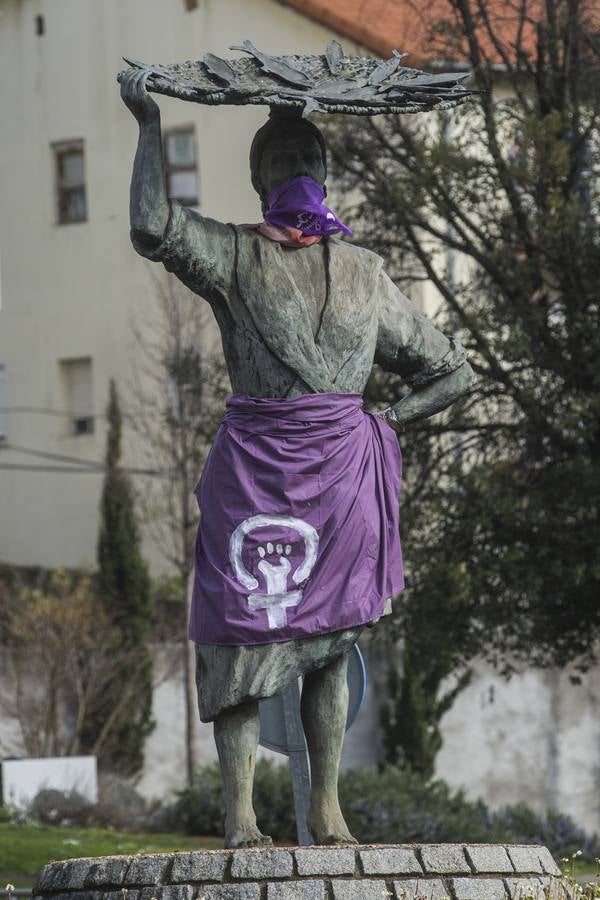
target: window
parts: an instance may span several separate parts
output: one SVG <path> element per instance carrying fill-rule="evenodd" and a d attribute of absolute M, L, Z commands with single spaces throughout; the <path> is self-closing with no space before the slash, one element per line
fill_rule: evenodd
<path fill-rule="evenodd" d="M 165 152 L 167 187 L 168 196 L 185 205 L 193 206 L 198 204 L 198 183 L 195 138 L 193 127 L 170 130 L 165 136 Z"/>
<path fill-rule="evenodd" d="M 6 367 L 0 363 L 0 445 L 8 440 L 8 391 Z"/>
<path fill-rule="evenodd" d="M 56 173 L 57 223 L 64 224 L 82 222 L 86 221 L 87 216 L 86 203 L 86 193 L 84 177 L 84 146 L 82 140 L 54 145 Z"/>
<path fill-rule="evenodd" d="M 69 433 L 76 436 L 94 433 L 94 421 L 92 399 L 92 363 L 91 358 L 87 357 L 60 361 L 61 373 L 69 418 Z"/>

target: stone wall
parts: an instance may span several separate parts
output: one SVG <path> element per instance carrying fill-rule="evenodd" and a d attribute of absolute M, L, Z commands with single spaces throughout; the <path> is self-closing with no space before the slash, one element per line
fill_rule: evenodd
<path fill-rule="evenodd" d="M 547 849 L 541 846 L 447 845 L 348 846 L 344 847 L 268 848 L 81 859 L 49 864 L 44 868 L 34 889 L 34 900 L 381 900 L 386 897 L 398 900 L 518 900 L 549 897 L 565 898 L 570 895 L 560 882 L 560 872 Z"/>

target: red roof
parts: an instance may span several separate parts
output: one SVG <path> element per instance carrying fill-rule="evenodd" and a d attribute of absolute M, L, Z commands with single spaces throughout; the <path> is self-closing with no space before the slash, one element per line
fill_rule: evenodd
<path fill-rule="evenodd" d="M 284 4 L 293 8 L 310 18 L 326 26 L 381 56 L 389 56 L 395 47 L 403 52 L 416 50 L 417 45 L 421 45 L 425 36 L 423 25 L 419 26 L 419 15 L 402 2 L 395 2 L 388 0 L 281 0 Z"/>
<path fill-rule="evenodd" d="M 451 0 L 278 0 L 281 2 L 380 56 L 388 57 L 393 49 L 409 53 L 408 64 L 413 65 L 419 62 L 444 59 L 465 60 L 467 56 L 463 33 Z M 521 4 L 509 3 L 504 0 L 487 0 L 484 6 L 493 24 L 494 35 L 500 40 L 501 49 L 494 47 L 481 16 L 475 12 L 478 4 L 472 3 L 474 20 L 479 39 L 490 62 L 497 63 L 502 62 L 502 52 L 514 59 L 519 32 L 517 10 Z M 528 23 L 519 38 L 521 49 L 535 46 L 533 27 Z M 535 12 L 539 7 L 539 0 L 524 0 L 529 17 L 535 19 Z"/>

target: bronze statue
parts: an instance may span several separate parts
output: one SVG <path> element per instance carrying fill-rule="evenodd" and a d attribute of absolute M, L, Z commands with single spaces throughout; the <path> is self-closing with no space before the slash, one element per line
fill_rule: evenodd
<path fill-rule="evenodd" d="M 309 827 L 316 843 L 353 842 L 338 803 L 337 784 L 347 705 L 346 656 L 365 624 L 383 614 L 387 584 L 381 548 L 387 513 L 375 498 L 372 508 L 354 504 L 351 485 L 338 469 L 326 469 L 339 439 L 351 462 L 360 438 L 366 448 L 365 476 L 383 492 L 397 489 L 399 478 L 370 470 L 379 459 L 396 472 L 395 430 L 445 409 L 469 389 L 474 377 L 461 346 L 439 332 L 391 282 L 376 254 L 323 233 L 322 239 L 286 242 L 261 229 L 219 223 L 167 199 L 159 109 L 146 90 L 147 69 L 132 69 L 121 77 L 122 98 L 139 123 L 140 132 L 131 185 L 131 237 L 137 253 L 162 263 L 211 306 L 219 326 L 233 391 L 243 399 L 230 407 L 217 441 L 224 454 L 236 439 L 234 466 L 244 466 L 242 453 L 252 445 L 250 498 L 260 497 L 263 506 L 245 510 L 235 533 L 219 536 L 204 509 L 198 553 L 207 590 L 199 586 L 198 604 L 211 602 L 217 614 L 219 585 L 240 596 L 240 615 L 215 624 L 214 639 L 201 641 L 204 611 L 200 607 L 195 627 L 200 715 L 204 721 L 213 721 L 226 798 L 226 847 L 266 845 L 271 839 L 259 833 L 252 805 L 252 788 L 258 736 L 258 701 L 303 675 L 302 716 L 310 757 L 312 788 Z M 250 173 L 265 214 L 275 190 L 298 178 L 323 187 L 327 174 L 324 140 L 316 127 L 292 112 L 275 112 L 254 140 Z M 374 362 L 404 377 L 413 390 L 377 421 L 360 411 L 360 399 Z M 278 441 L 277 427 L 286 432 L 277 452 L 289 452 L 289 484 L 299 484 L 294 516 L 285 517 L 278 494 L 278 515 L 266 508 L 277 493 L 278 471 L 260 460 L 268 458 L 267 441 Z M 341 548 L 342 520 L 325 540 L 329 507 L 315 516 L 314 505 L 325 502 L 320 492 L 331 475 L 327 503 L 342 493 L 349 511 L 365 527 L 354 550 L 355 527 Z M 201 488 L 208 503 L 220 504 L 229 489 L 220 456 L 207 464 Z M 327 585 L 336 584 L 337 570 L 328 579 L 325 564 L 337 554 L 351 570 L 345 595 L 327 596 Z M 349 625 L 318 627 L 317 592 Z M 380 585 L 367 614 L 352 586 L 369 577 Z M 301 443 L 312 427 L 311 454 L 323 434 L 323 469 L 305 462 Z M 301 410 L 316 397 L 322 432 L 307 415 L 285 417 L 285 409 Z M 327 429 L 327 410 L 338 417 L 336 396 L 344 406 L 333 436 Z M 293 631 L 295 622 L 308 622 L 301 611 L 312 603 L 313 615 L 304 630 Z M 264 642 L 254 636 L 257 623 L 264 629 Z M 304 554 L 295 570 L 296 542 Z M 248 472 L 236 473 L 235 491 Z M 284 525 L 292 537 L 280 537 L 277 529 Z"/>

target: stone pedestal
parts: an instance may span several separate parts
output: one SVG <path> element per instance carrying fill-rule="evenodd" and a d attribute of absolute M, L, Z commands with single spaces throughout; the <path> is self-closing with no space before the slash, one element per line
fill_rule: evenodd
<path fill-rule="evenodd" d="M 284 848 L 186 852 L 71 860 L 45 865 L 34 889 L 33 900 L 212 900 L 387 900 L 526 900 L 550 897 L 562 900 L 570 895 L 560 883 L 560 871 L 546 848 L 537 846 L 443 844 L 439 845 L 396 845 Z"/>

